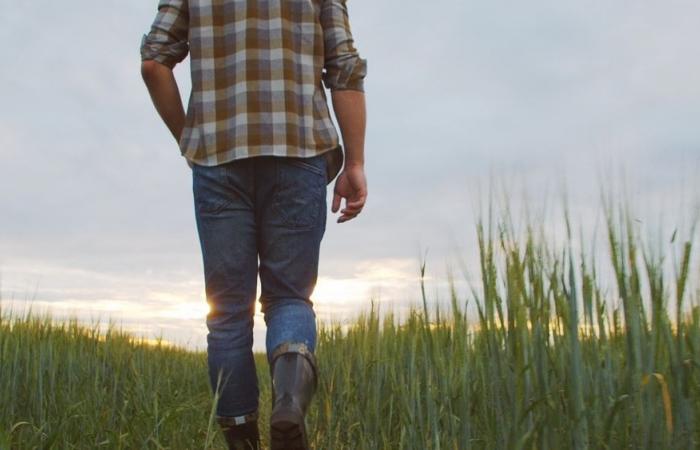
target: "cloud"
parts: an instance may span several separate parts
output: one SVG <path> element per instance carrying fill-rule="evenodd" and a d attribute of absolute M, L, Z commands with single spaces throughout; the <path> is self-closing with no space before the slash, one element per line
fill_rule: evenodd
<path fill-rule="evenodd" d="M 639 198 L 656 200 L 655 210 L 671 207 L 669 201 L 699 190 L 693 180 L 700 164 L 700 139 L 696 123 L 700 113 L 700 61 L 696 57 L 700 32 L 696 25 L 700 5 L 692 1 L 571 3 L 546 0 L 498 3 L 439 0 L 431 2 L 389 0 L 381 2 L 348 2 L 357 47 L 368 62 L 367 92 L 368 128 L 366 153 L 369 201 L 360 218 L 338 226 L 330 215 L 322 249 L 319 292 L 325 292 L 318 308 L 350 316 L 355 308 L 345 303 L 366 305 L 372 295 L 402 304 L 419 295 L 416 279 L 419 255 L 428 248 L 431 284 L 445 294 L 445 265 L 462 255 L 473 265 L 473 208 L 491 172 L 518 190 L 527 185 L 535 202 L 553 194 L 566 182 L 580 218 L 596 210 L 599 181 L 610 168 L 624 166 Z M 0 17 L 0 36 L 7 44 L 0 79 L 4 107 L 0 112 L 0 190 L 11 195 L 0 196 L 0 264 L 4 294 L 29 295 L 38 284 L 42 301 L 67 307 L 99 300 L 148 304 L 137 312 L 154 324 L 172 327 L 202 299 L 201 258 L 193 219 L 190 171 L 154 110 L 140 77 L 138 46 L 155 15 L 157 1 L 96 3 L 80 0 L 67 7 L 61 3 L 10 2 Z M 188 62 L 175 68 L 184 99 L 189 95 Z M 169 294 L 176 305 L 164 317 L 149 315 Z"/>

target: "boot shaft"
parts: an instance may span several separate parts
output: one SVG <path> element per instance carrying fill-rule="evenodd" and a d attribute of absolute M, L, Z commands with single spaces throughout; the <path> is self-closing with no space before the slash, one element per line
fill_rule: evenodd
<path fill-rule="evenodd" d="M 317 387 L 317 367 L 315 357 L 304 344 L 285 343 L 281 345 L 272 353 L 270 370 L 272 382 L 272 410 L 270 425 L 271 450 L 309 450 L 305 421 L 305 415 Z"/>
<path fill-rule="evenodd" d="M 273 407 L 276 405 L 292 403 L 301 410 L 302 415 L 306 413 L 312 397 L 317 389 L 318 378 L 316 358 L 304 344 L 282 344 L 273 352 L 271 370 Z"/>

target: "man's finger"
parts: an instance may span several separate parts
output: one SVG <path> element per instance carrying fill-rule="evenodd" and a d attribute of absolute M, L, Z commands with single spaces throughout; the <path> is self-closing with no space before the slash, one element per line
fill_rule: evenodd
<path fill-rule="evenodd" d="M 338 223 L 342 223 L 355 218 L 357 216 L 355 215 L 343 215 L 338 219 Z"/>
<path fill-rule="evenodd" d="M 356 195 L 353 195 L 352 198 L 348 198 L 346 202 L 346 203 L 351 204 L 364 204 L 366 201 L 367 196 L 366 193 L 356 193 Z"/>
<path fill-rule="evenodd" d="M 362 199 L 354 201 L 346 201 L 346 209 L 347 207 L 352 208 L 360 208 L 364 206 L 365 201 Z"/>
<path fill-rule="evenodd" d="M 348 212 L 344 210 L 343 209 L 340 213 L 340 218 L 344 220 L 348 220 L 348 219 L 353 217 L 357 215 L 356 213 Z"/>
<path fill-rule="evenodd" d="M 347 207 L 343 209 L 342 208 L 341 213 L 346 214 L 358 214 L 362 209 L 362 207 Z"/>

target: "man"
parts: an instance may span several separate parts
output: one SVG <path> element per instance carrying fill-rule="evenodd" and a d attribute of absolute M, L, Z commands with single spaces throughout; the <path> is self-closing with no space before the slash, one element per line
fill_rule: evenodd
<path fill-rule="evenodd" d="M 212 390 L 219 395 L 216 414 L 230 448 L 258 448 L 258 385 L 252 350 L 257 273 L 261 278 L 261 307 L 267 327 L 266 344 L 273 394 L 270 428 L 272 449 L 308 449 L 304 418 L 317 384 L 318 369 L 315 358 L 316 324 L 311 296 L 317 280 L 320 243 L 326 227 L 326 186 L 336 178 L 331 210 L 336 214 L 345 198 L 338 224 L 355 218 L 363 208 L 368 194 L 364 169 L 365 101 L 363 84 L 368 63 L 357 52 L 349 25 L 346 0 L 160 0 L 155 21 L 141 42 L 142 74 L 156 109 L 176 140 L 192 171 L 195 217 L 202 251 L 207 299 L 211 309 L 206 318 L 209 374 Z M 192 88 L 186 114 L 171 70 L 190 53 Z M 332 102 L 345 150 L 329 114 L 324 87 L 331 90 Z"/>

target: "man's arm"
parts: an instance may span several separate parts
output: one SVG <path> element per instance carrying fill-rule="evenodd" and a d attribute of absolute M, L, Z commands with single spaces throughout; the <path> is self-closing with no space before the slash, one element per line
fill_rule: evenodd
<path fill-rule="evenodd" d="M 188 37 L 189 21 L 187 0 L 160 0 L 158 6 L 158 12 L 148 34 L 143 36 L 140 49 L 142 62 L 141 67 L 141 75 L 147 87 L 155 108 L 175 139 L 179 142 L 185 122 L 185 113 L 177 84 L 172 71 L 173 67 L 186 57 L 189 51 Z"/>
<path fill-rule="evenodd" d="M 175 140 L 179 142 L 185 120 L 185 114 L 178 87 L 172 71 L 169 67 L 152 60 L 144 60 L 141 66 L 141 73 L 155 107 L 160 116 L 172 134 Z"/>
<path fill-rule="evenodd" d="M 365 205 L 367 194 L 367 184 L 364 169 L 364 146 L 366 123 L 366 112 L 364 88 L 364 80 L 367 69 L 367 61 L 361 58 L 354 44 L 349 22 L 346 0 L 325 0 L 321 13 L 321 23 L 324 30 L 324 40 L 325 58 L 323 80 L 326 87 L 330 89 L 335 116 L 339 125 L 345 149 L 345 164 L 335 183 L 332 209 L 334 213 L 339 210 L 342 198 L 346 199 L 345 208 L 340 211 L 341 215 L 338 219 L 339 224 L 357 216 Z"/>
<path fill-rule="evenodd" d="M 336 90 L 331 92 L 333 107 L 341 132 L 345 149 L 345 162 L 343 171 L 339 175 L 335 185 L 332 206 L 332 212 L 337 212 L 340 207 L 342 197 L 346 198 L 345 208 L 340 211 L 339 223 L 352 219 L 360 213 L 366 201 L 367 193 L 367 184 L 364 169 L 364 146 L 366 122 L 365 92 L 354 90 Z"/>

